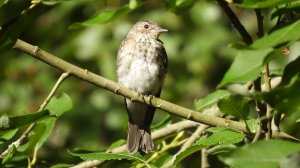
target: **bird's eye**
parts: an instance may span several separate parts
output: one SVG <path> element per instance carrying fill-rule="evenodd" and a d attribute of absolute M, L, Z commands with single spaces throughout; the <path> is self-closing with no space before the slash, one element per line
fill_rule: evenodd
<path fill-rule="evenodd" d="M 146 23 L 144 26 L 145 29 L 148 29 L 149 27 L 148 23 L 147 25 Z"/>

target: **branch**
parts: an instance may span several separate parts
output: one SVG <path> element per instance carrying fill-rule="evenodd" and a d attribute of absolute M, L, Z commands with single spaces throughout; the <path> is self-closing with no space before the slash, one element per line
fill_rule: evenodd
<path fill-rule="evenodd" d="M 131 100 L 151 105 L 157 108 L 165 111 L 170 114 L 211 126 L 222 127 L 233 129 L 237 131 L 243 132 L 251 136 L 251 134 L 246 127 L 245 123 L 217 117 L 212 116 L 177 105 L 153 96 L 145 96 L 138 93 L 130 89 L 124 87 L 115 82 L 95 74 L 85 69 L 80 68 L 53 55 L 42 50 L 37 47 L 18 39 L 15 44 L 13 48 L 19 50 L 32 56 L 62 71 L 67 72 L 76 77 L 82 80 L 98 86 L 102 88 L 131 99 Z M 281 138 L 296 139 L 282 132 L 277 132 L 272 135 L 276 138 Z"/>
<path fill-rule="evenodd" d="M 243 39 L 246 44 L 249 45 L 253 43 L 252 38 L 245 28 L 241 23 L 238 18 L 228 5 L 228 3 L 224 0 L 217 0 L 218 3 L 222 8 L 230 20 L 233 25 L 239 33 Z"/>
<path fill-rule="evenodd" d="M 14 145 L 17 148 L 21 145 L 24 140 L 28 135 L 34 127 L 36 124 L 37 123 L 33 123 L 31 124 L 30 124 L 20 137 L 20 138 L 10 144 L 6 150 L 0 155 L 0 158 L 4 158 L 5 156 Z M 40 111 L 44 109 L 54 95 L 57 90 L 58 89 L 60 85 L 63 81 L 65 79 L 69 76 L 69 73 L 63 73 L 58 80 L 45 100 L 40 107 L 38 111 Z"/>
<path fill-rule="evenodd" d="M 153 140 L 158 139 L 164 137 L 173 133 L 182 131 L 182 130 L 198 126 L 199 124 L 195 122 L 187 120 L 186 120 L 173 124 L 169 125 L 152 133 L 152 138 Z M 86 161 L 72 167 L 73 168 L 86 168 L 99 166 L 105 162 L 105 160 L 95 160 L 91 161 Z M 113 153 L 118 153 L 122 152 L 126 150 L 126 145 L 122 145 L 106 152 Z"/>

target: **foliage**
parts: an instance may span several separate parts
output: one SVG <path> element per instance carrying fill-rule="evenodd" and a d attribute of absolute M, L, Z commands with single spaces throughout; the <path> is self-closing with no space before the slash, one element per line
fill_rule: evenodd
<path fill-rule="evenodd" d="M 242 41 L 244 34 L 238 34 L 231 25 L 235 25 L 221 9 L 228 9 L 212 1 L 178 0 L 147 1 L 137 0 L 124 1 L 120 0 L 107 1 L 89 0 L 42 0 L 38 1 L 0 0 L 0 52 L 1 56 L 0 67 L 0 148 L 3 167 L 69 167 L 83 161 L 96 160 L 106 161 L 106 167 L 161 167 L 169 164 L 179 167 L 199 167 L 199 151 L 205 149 L 212 167 L 223 167 L 227 165 L 233 167 L 283 167 L 288 164 L 299 168 L 299 159 L 300 143 L 286 140 L 264 140 L 266 129 L 257 141 L 254 136 L 260 126 L 264 130 L 271 118 L 265 112 L 271 112 L 270 116 L 285 114 L 280 121 L 280 129 L 299 140 L 300 97 L 299 88 L 300 82 L 299 55 L 300 41 L 299 0 L 245 0 L 229 4 L 238 17 L 237 22 L 241 22 L 253 39 L 253 43 L 249 45 Z M 168 73 L 162 93 L 163 99 L 207 113 L 216 109 L 222 113 L 221 117 L 246 123 L 249 134 L 221 127 L 212 127 L 202 132 L 185 150 L 179 151 L 189 139 L 193 138 L 196 131 L 192 128 L 163 137 L 155 141 L 156 149 L 148 154 L 120 152 L 112 152 L 125 143 L 127 118 L 122 98 L 94 87 L 77 79 L 67 78 L 55 93 L 60 97 L 52 97 L 44 109 L 39 109 L 59 77 L 59 73 L 45 64 L 12 49 L 17 39 L 21 39 L 35 45 L 74 64 L 111 79 L 115 79 L 115 57 L 118 46 L 134 22 L 145 19 L 153 20 L 170 31 L 159 38 L 164 42 L 168 54 L 169 62 Z M 157 130 L 182 119 L 157 110 L 152 129 Z M 26 137 L 22 142 L 16 142 L 22 136 Z M 27 134 L 26 131 L 30 126 L 34 126 Z M 271 79 L 271 88 L 267 87 Z"/>

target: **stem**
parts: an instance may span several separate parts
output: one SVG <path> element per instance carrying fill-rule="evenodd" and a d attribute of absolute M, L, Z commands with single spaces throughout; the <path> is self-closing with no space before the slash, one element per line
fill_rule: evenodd
<path fill-rule="evenodd" d="M 272 130 L 271 126 L 272 120 L 271 122 L 272 114 L 271 116 L 272 112 L 272 109 L 270 105 L 268 103 L 267 106 L 266 116 L 267 122 L 267 131 L 265 136 L 267 141 L 268 140 L 272 137 Z M 266 90 L 266 92 L 270 92 L 271 91 L 271 87 L 269 73 L 269 68 L 268 63 L 266 63 L 263 68 L 263 73 L 264 79 Z"/>
<path fill-rule="evenodd" d="M 218 3 L 222 8 L 230 20 L 233 25 L 239 33 L 243 39 L 244 42 L 248 45 L 252 44 L 252 38 L 245 28 L 241 23 L 237 16 L 235 14 L 229 6 L 227 2 L 224 0 L 217 0 Z"/>

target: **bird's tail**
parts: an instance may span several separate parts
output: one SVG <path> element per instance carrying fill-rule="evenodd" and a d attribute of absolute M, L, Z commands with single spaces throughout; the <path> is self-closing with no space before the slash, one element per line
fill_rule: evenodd
<path fill-rule="evenodd" d="M 145 129 L 142 129 L 135 125 L 129 122 L 128 123 L 128 127 L 127 146 L 128 150 L 130 153 L 134 153 L 140 149 L 144 152 L 147 153 L 152 150 L 154 146 L 153 141 L 151 137 L 151 133 L 149 128 Z"/>

